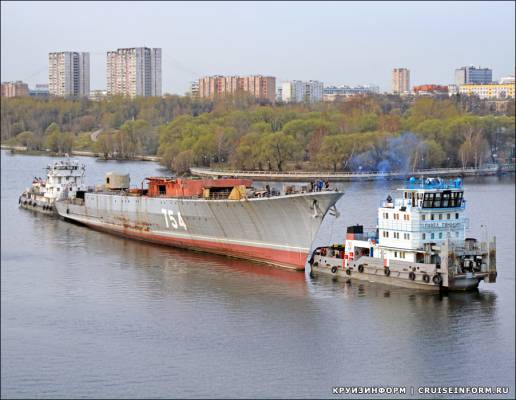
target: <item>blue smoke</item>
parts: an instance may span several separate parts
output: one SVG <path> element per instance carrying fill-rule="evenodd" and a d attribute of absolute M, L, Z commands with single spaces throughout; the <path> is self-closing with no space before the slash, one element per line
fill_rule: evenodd
<path fill-rule="evenodd" d="M 383 173 L 392 172 L 398 172 L 411 173 L 413 158 L 418 147 L 421 151 L 423 145 L 419 139 L 411 132 L 405 132 L 398 136 L 388 138 L 384 141 L 378 141 L 371 149 L 356 155 L 350 160 L 349 167 L 354 172 L 366 172 L 375 171 Z"/>

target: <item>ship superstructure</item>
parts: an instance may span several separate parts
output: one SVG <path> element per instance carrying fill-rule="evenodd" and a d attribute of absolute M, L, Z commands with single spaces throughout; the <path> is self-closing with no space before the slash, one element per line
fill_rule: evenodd
<path fill-rule="evenodd" d="M 311 258 L 312 271 L 326 273 L 350 279 L 368 280 L 401 286 L 433 290 L 444 288 L 459 290 L 476 288 L 481 280 L 488 282 L 496 282 L 496 260 L 495 237 L 490 241 L 479 242 L 475 239 L 465 237 L 468 220 L 465 216 L 466 203 L 461 179 L 446 181 L 439 178 L 425 178 L 417 179 L 413 177 L 408 180 L 403 188 L 398 189 L 399 197 L 394 199 L 389 195 L 378 209 L 378 222 L 376 231 L 364 233 L 363 225 L 349 226 L 344 244 L 317 248 Z"/>
<path fill-rule="evenodd" d="M 307 187 L 294 188 L 290 187 L 286 190 L 289 194 L 279 193 L 269 188 L 257 190 L 252 187 L 252 181 L 243 179 L 191 179 L 152 177 L 146 179 L 147 188 L 129 188 L 129 176 L 108 174 L 105 184 L 98 190 L 78 191 L 75 196 L 55 203 L 59 214 L 66 219 L 81 223 L 95 229 L 146 241 L 254 260 L 303 271 L 311 244 L 327 211 L 333 206 L 344 193 L 331 190 L 309 192 Z"/>
<path fill-rule="evenodd" d="M 56 200 L 70 196 L 74 197 L 77 191 L 84 189 L 84 182 L 85 166 L 80 164 L 76 161 L 68 158 L 54 163 L 47 166 L 46 180 L 38 177 L 34 177 L 31 187 L 27 188 L 20 196 L 19 203 L 22 208 L 32 209 L 52 214 L 56 213 L 54 206 Z"/>

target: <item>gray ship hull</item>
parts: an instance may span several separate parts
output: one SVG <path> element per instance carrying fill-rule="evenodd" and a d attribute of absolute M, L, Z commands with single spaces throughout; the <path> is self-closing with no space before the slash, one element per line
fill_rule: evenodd
<path fill-rule="evenodd" d="M 86 193 L 84 199 L 65 200 L 56 202 L 57 212 L 63 217 L 99 230 L 108 232 L 131 238 L 178 247 L 203 251 L 274 264 L 278 266 L 303 270 L 311 244 L 328 209 L 336 203 L 343 193 L 327 191 L 262 198 L 256 198 L 240 200 L 213 200 L 136 196 L 105 193 Z"/>

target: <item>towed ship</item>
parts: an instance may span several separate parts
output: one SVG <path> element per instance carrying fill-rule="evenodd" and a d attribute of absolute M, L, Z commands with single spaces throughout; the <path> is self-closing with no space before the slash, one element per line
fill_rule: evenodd
<path fill-rule="evenodd" d="M 289 185 L 283 194 L 272 190 L 257 190 L 252 187 L 252 181 L 244 179 L 189 179 L 158 177 L 146 177 L 147 187 L 129 188 L 130 176 L 108 173 L 104 186 L 76 191 L 74 196 L 69 196 L 56 202 L 57 211 L 64 219 L 74 221 L 94 229 L 144 241 L 247 259 L 299 270 L 304 270 L 310 247 L 324 217 L 331 208 L 334 215 L 338 215 L 335 204 L 344 193 L 330 190 L 311 191 L 306 187 L 297 188 Z"/>
<path fill-rule="evenodd" d="M 375 231 L 365 232 L 362 225 L 348 226 L 345 243 L 315 248 L 309 262 L 312 276 L 324 274 L 348 281 L 354 279 L 416 289 L 431 290 L 467 290 L 476 289 L 481 281 L 488 283 L 496 283 L 496 237 L 482 241 L 466 237 L 466 228 L 467 220 L 464 216 L 466 201 L 463 197 L 464 190 L 460 179 L 446 181 L 439 178 L 426 178 L 417 179 L 413 177 L 408 180 L 403 188 L 397 189 L 401 196 L 393 200 L 390 194 L 378 209 L 378 225 Z"/>
<path fill-rule="evenodd" d="M 69 196 L 75 196 L 76 191 L 84 188 L 84 182 L 85 166 L 78 163 L 77 161 L 68 159 L 55 162 L 46 167 L 47 173 L 46 179 L 34 177 L 32 185 L 23 192 L 19 198 L 19 204 L 21 208 L 33 210 L 48 214 L 56 214 L 55 206 L 55 202 L 59 199 Z"/>

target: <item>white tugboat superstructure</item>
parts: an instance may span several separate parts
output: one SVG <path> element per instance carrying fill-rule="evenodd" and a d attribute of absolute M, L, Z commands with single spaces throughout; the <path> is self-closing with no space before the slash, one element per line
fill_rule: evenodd
<path fill-rule="evenodd" d="M 466 202 L 463 197 L 463 188 L 461 179 L 446 181 L 441 179 L 425 178 L 417 179 L 413 177 L 399 191 L 400 198 L 392 199 L 390 194 L 378 209 L 378 223 L 376 232 L 364 233 L 362 225 L 348 227 L 345 244 L 316 248 L 311 257 L 312 274 L 325 273 L 341 278 L 365 280 L 405 287 L 432 290 L 448 289 L 455 290 L 465 290 L 477 288 L 480 281 L 496 282 L 496 258 L 495 239 L 479 243 L 476 239 L 466 238 L 467 219 L 465 215 Z"/>
<path fill-rule="evenodd" d="M 57 214 L 54 205 L 56 200 L 75 196 L 76 192 L 84 188 L 84 184 L 85 166 L 78 163 L 77 161 L 68 159 L 58 161 L 46 167 L 47 172 L 47 176 L 46 180 L 35 177 L 31 186 L 22 193 L 19 199 L 19 203 L 22 208 L 35 210 L 49 214 Z"/>

